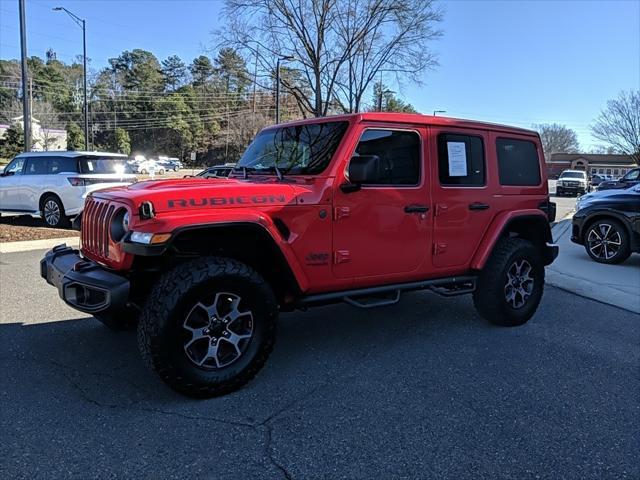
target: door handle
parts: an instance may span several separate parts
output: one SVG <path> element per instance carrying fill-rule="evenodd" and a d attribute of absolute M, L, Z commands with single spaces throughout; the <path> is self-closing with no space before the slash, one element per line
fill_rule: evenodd
<path fill-rule="evenodd" d="M 475 211 L 478 210 L 485 210 L 490 208 L 491 207 L 487 204 L 481 203 L 479 202 L 475 202 L 469 205 L 469 210 Z"/>
<path fill-rule="evenodd" d="M 404 207 L 404 212 L 407 213 L 424 213 L 428 212 L 429 208 L 429 207 L 421 205 L 409 205 Z"/>

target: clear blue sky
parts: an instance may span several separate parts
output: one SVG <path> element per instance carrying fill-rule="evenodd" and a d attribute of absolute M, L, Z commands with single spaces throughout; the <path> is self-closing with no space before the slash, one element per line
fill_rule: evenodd
<path fill-rule="evenodd" d="M 596 144 L 590 136 L 589 127 L 608 99 L 615 97 L 621 89 L 640 89 L 640 0 L 570 1 L 522 1 L 444 0 L 439 3 L 445 12 L 443 24 L 444 37 L 433 45 L 441 64 L 435 71 L 425 73 L 423 87 L 407 84 L 390 86 L 420 111 L 428 114 L 435 109 L 447 110 L 447 115 L 500 122 L 528 127 L 533 123 L 562 123 L 576 130 L 584 150 Z M 108 58 L 116 56 L 125 49 L 141 48 L 153 51 L 161 60 L 175 53 L 187 61 L 205 52 L 212 42 L 211 31 L 225 23 L 220 17 L 222 1 L 94 0 L 27 0 L 28 55 L 43 55 L 50 46 L 57 52 L 59 59 L 68 62 L 81 52 L 81 32 L 64 13 L 51 11 L 52 7 L 62 5 L 88 21 L 88 54 L 93 69 L 104 66 Z M 0 0 L 0 58 L 19 58 L 18 0 Z"/>

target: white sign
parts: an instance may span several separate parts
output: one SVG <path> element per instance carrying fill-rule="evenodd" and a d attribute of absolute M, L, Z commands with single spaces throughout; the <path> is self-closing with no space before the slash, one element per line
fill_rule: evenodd
<path fill-rule="evenodd" d="M 458 177 L 467 176 L 467 164 L 465 142 L 447 142 L 449 176 L 454 177 Z"/>
<path fill-rule="evenodd" d="M 190 156 L 190 160 L 193 161 L 197 160 L 196 159 L 196 152 L 191 152 Z"/>

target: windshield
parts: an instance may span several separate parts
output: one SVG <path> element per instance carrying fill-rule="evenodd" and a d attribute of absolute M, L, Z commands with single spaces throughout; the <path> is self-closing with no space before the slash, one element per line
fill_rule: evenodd
<path fill-rule="evenodd" d="M 575 178 L 584 179 L 585 177 L 585 173 L 581 172 L 565 172 L 561 174 L 560 178 Z"/>
<path fill-rule="evenodd" d="M 81 173 L 90 174 L 113 174 L 134 173 L 131 167 L 127 162 L 127 157 L 104 157 L 92 156 L 90 157 L 80 157 L 80 165 Z"/>
<path fill-rule="evenodd" d="M 246 168 L 255 171 L 273 172 L 277 166 L 283 173 L 302 174 L 318 174 L 326 168 L 334 154 L 348 126 L 348 122 L 328 122 L 322 123 L 285 127 L 263 131 L 258 135 L 247 149 L 235 168 Z"/>

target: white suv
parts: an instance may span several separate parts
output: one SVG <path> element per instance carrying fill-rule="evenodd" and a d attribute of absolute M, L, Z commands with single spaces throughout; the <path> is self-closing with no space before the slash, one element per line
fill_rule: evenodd
<path fill-rule="evenodd" d="M 127 155 L 97 152 L 53 151 L 51 152 L 30 152 L 19 154 L 6 166 L 0 177 L 0 213 L 29 214 L 42 217 L 46 224 L 52 227 L 65 227 L 69 219 L 81 213 L 87 194 L 93 191 L 110 187 L 130 184 L 136 181 L 136 177 L 126 163 Z"/>

